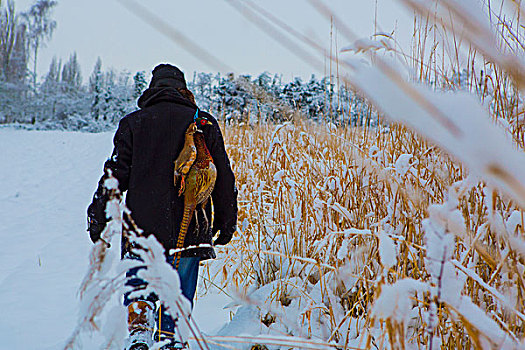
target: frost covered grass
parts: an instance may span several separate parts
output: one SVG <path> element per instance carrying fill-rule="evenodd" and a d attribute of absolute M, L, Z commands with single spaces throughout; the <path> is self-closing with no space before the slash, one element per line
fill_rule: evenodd
<path fill-rule="evenodd" d="M 221 263 L 207 265 L 208 280 L 234 290 L 239 300 L 230 307 L 238 307 L 230 325 L 223 328 L 218 335 L 286 336 L 313 339 L 327 347 L 350 348 L 495 348 L 516 349 L 525 347 L 525 232 L 524 207 L 525 171 L 522 60 L 525 49 L 520 7 L 513 1 L 509 16 L 490 2 L 482 9 L 477 1 L 402 1 L 416 11 L 413 52 L 409 55 L 395 50 L 396 45 L 360 39 L 343 50 L 358 53 L 369 62 L 346 57 L 342 66 L 345 81 L 359 91 L 390 121 L 377 128 L 354 128 L 296 120 L 282 125 L 233 125 L 226 134 L 240 189 L 240 230 L 233 244 L 220 255 Z M 347 27 L 320 2 L 311 0 L 322 12 L 332 16 L 347 40 L 355 40 Z"/>
<path fill-rule="evenodd" d="M 236 298 L 229 306 L 234 318 L 215 335 L 204 337 L 208 345 L 248 348 L 260 343 L 272 348 L 493 348 L 516 349 L 525 347 L 525 242 L 524 118 L 522 64 L 516 57 L 524 53 L 523 28 L 519 26 L 520 9 L 513 20 L 491 11 L 494 21 L 487 24 L 484 12 L 479 12 L 475 1 L 404 1 L 418 12 L 415 28 L 416 43 L 412 56 L 402 55 L 407 65 L 400 65 L 393 46 L 360 39 L 345 49 L 367 55 L 372 50 L 368 66 L 350 59 L 344 64 L 345 79 L 369 99 L 390 121 L 375 128 L 357 128 L 310 122 L 300 118 L 278 125 L 260 123 L 224 126 L 225 137 L 239 187 L 239 232 L 230 245 L 220 248 L 219 260 L 205 263 L 204 284 L 219 286 Z M 467 42 L 466 59 L 459 42 Z"/>
<path fill-rule="evenodd" d="M 240 192 L 239 234 L 220 256 L 222 262 L 208 264 L 207 279 L 237 291 L 240 306 L 235 315 L 260 326 L 245 322 L 246 333 L 254 335 L 293 336 L 316 339 L 340 347 L 383 348 L 389 344 L 395 348 L 413 344 L 427 347 L 431 341 L 450 347 L 466 347 L 483 344 L 517 344 L 524 339 L 524 235 L 523 210 L 469 174 L 463 166 L 436 147 L 399 125 L 376 129 L 346 128 L 297 121 L 281 125 L 233 126 L 226 128 L 226 138 Z M 230 335 L 226 326 L 221 335 Z"/>

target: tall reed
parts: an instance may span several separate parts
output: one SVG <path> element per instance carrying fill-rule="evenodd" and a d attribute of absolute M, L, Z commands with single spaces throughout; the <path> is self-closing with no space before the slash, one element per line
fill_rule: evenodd
<path fill-rule="evenodd" d="M 223 248 L 219 263 L 208 263 L 206 271 L 207 279 L 230 288 L 232 284 L 245 302 L 257 306 L 263 333 L 316 338 L 342 348 L 404 348 L 413 345 L 422 348 L 518 348 L 525 345 L 525 236 L 524 209 L 514 200 L 521 195 L 508 196 L 496 189 L 489 178 L 479 177 L 457 158 L 403 125 L 388 122 L 376 128 L 314 123 L 297 118 L 282 125 L 233 125 L 228 128 L 226 140 L 240 191 L 239 233 L 230 247 Z M 412 81 L 423 82 L 435 91 L 461 90 L 475 95 L 518 150 L 524 152 L 524 123 L 520 72 L 510 71 L 508 54 L 522 55 L 524 49 L 519 7 L 509 18 L 488 8 L 497 49 L 496 53 L 482 40 L 451 28 L 454 24 L 468 27 L 469 21 L 456 16 L 459 23 L 449 24 L 420 4 L 425 2 L 405 1 L 419 12 L 415 20 L 413 53 L 397 53 L 409 66 Z M 445 10 L 455 14 L 458 2 L 446 0 Z"/>

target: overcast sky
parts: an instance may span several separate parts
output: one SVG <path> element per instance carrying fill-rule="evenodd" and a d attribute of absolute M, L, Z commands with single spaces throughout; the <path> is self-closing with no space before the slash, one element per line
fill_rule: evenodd
<path fill-rule="evenodd" d="M 59 0 L 53 14 L 58 26 L 51 41 L 41 51 L 38 64 L 39 75 L 46 74 L 53 55 L 64 60 L 75 50 L 81 63 L 84 80 L 90 75 L 97 57 L 101 57 L 104 69 L 111 68 L 133 72 L 144 70 L 148 72 L 158 63 L 169 62 L 179 66 L 189 78 L 193 71 L 216 72 L 220 69 L 197 59 L 178 43 L 171 40 L 129 10 L 116 0 Z M 285 48 L 235 9 L 225 0 L 141 0 L 140 4 L 145 4 L 154 13 L 196 43 L 210 52 L 237 74 L 258 74 L 264 71 L 283 74 L 285 79 L 295 76 L 309 77 L 313 73 L 322 75 L 324 71 L 314 69 Z M 324 17 L 305 0 L 255 0 L 255 2 L 294 28 L 327 48 L 330 44 L 330 21 Z M 368 37 L 374 32 L 375 0 L 331 0 L 325 1 L 342 20 L 360 37 Z M 377 0 L 377 18 L 382 31 L 389 32 L 397 28 L 399 36 L 409 37 L 412 22 L 405 9 L 394 0 Z M 15 0 L 18 11 L 26 11 L 35 0 Z M 339 48 L 349 43 L 342 35 L 338 34 Z"/>

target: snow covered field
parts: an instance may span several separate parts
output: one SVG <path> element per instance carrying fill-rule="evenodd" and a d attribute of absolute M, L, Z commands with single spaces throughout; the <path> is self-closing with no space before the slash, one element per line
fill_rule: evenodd
<path fill-rule="evenodd" d="M 523 349 L 523 247 L 523 213 L 484 185 L 464 176 L 459 166 L 399 127 L 384 131 L 347 129 L 298 121 L 294 124 L 225 127 L 226 142 L 239 188 L 239 232 L 220 259 L 212 262 L 208 277 L 235 298 L 235 302 L 215 291 L 198 300 L 193 315 L 204 334 L 221 336 L 207 340 L 231 342 L 234 348 L 249 349 L 254 343 L 281 344 L 270 349 L 354 347 L 398 348 L 399 344 L 425 348 L 430 334 L 426 323 L 433 318 L 439 335 L 431 338 L 435 346 L 467 346 L 481 340 L 486 348 Z M 77 291 L 88 267 L 88 253 L 92 245 L 85 230 L 85 214 L 106 157 L 110 154 L 112 133 L 41 132 L 0 128 L 0 165 L 0 233 L 3 243 L 0 255 L 0 331 L 1 349 L 61 349 L 76 325 L 79 312 Z M 84 349 L 97 349 L 110 327 L 102 326 L 102 333 L 80 338 Z M 444 305 L 450 305 L 450 314 L 438 313 L 425 295 L 439 291 Z M 393 320 L 404 333 L 398 344 L 383 320 Z M 232 322 L 223 328 L 230 316 L 224 305 L 240 305 Z M 514 171 L 525 165 L 522 152 L 518 154 L 520 161 L 509 163 Z M 484 333 L 469 334 L 467 327 L 473 327 Z M 440 264 L 447 267 L 447 275 L 442 277 Z M 493 318 L 507 322 L 501 327 Z M 501 245 L 502 251 L 488 250 Z M 451 252 L 445 260 L 443 250 Z M 500 204 L 494 208 L 492 197 Z M 505 166 L 509 158 L 501 157 Z"/>
<path fill-rule="evenodd" d="M 103 163 L 112 151 L 112 133 L 89 134 L 85 133 L 53 131 L 25 131 L 6 128 L 0 130 L 0 237 L 1 241 L 0 250 L 0 329 L 1 349 L 61 349 L 77 323 L 78 305 L 77 290 L 87 269 L 89 251 L 92 244 L 86 231 L 86 210 L 100 177 Z M 232 300 L 225 296 L 212 292 L 197 300 L 194 312 L 196 321 L 204 333 L 213 334 L 229 319 L 229 312 L 222 307 Z"/>

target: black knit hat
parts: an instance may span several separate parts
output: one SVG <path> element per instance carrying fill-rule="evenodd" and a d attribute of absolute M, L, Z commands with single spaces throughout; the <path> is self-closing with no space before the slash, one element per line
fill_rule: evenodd
<path fill-rule="evenodd" d="M 161 64 L 156 66 L 152 72 L 153 75 L 149 87 L 151 88 L 156 87 L 167 86 L 177 88 L 187 88 L 185 79 L 184 74 L 180 69 L 172 65 L 168 64 Z"/>

